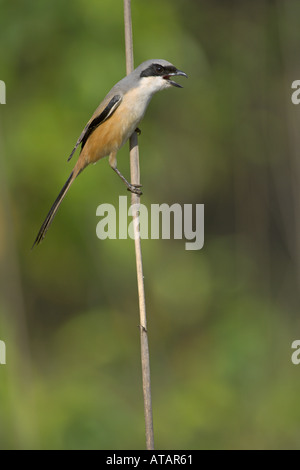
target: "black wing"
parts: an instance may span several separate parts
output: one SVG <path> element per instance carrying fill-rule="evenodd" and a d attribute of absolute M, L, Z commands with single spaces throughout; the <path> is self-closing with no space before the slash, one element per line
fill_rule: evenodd
<path fill-rule="evenodd" d="M 122 99 L 121 95 L 115 95 L 109 102 L 103 111 L 98 115 L 88 122 L 77 141 L 75 146 L 72 151 L 68 159 L 68 161 L 71 159 L 79 145 L 82 144 L 82 148 L 83 148 L 88 138 L 95 129 L 102 123 L 110 117 L 115 110 L 119 105 Z"/>

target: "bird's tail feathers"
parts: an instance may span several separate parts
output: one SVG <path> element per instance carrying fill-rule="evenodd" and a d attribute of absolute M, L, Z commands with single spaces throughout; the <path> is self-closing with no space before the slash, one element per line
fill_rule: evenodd
<path fill-rule="evenodd" d="M 73 170 L 60 192 L 58 196 L 52 206 L 47 216 L 42 225 L 34 242 L 32 248 L 34 248 L 34 246 L 39 244 L 44 238 L 54 218 L 59 207 L 70 187 L 72 183 L 77 175 L 75 173 L 74 175 L 74 170 Z"/>

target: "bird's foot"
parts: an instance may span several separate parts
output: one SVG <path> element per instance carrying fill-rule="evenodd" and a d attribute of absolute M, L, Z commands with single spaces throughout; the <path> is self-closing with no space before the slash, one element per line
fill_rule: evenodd
<path fill-rule="evenodd" d="M 143 186 L 139 184 L 129 184 L 127 189 L 131 192 L 140 196 L 143 194 L 140 188 Z"/>

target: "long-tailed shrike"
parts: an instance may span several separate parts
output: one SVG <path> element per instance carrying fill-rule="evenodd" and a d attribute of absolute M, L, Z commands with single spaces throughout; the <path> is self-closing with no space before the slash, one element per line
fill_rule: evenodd
<path fill-rule="evenodd" d="M 172 80 L 172 76 L 188 76 L 168 62 L 160 59 L 145 61 L 130 74 L 117 83 L 110 91 L 98 107 L 85 127 L 77 141 L 68 160 L 72 158 L 78 146 L 81 145 L 80 155 L 70 175 L 51 208 L 36 237 L 33 247 L 42 241 L 61 203 L 74 180 L 89 164 L 94 163 L 105 156 L 109 156 L 109 163 L 112 168 L 120 177 L 131 192 L 141 194 L 140 187 L 128 182 L 118 169 L 116 156 L 118 151 L 134 132 L 142 119 L 149 103 L 154 94 L 159 91 L 173 86 L 183 88 Z"/>

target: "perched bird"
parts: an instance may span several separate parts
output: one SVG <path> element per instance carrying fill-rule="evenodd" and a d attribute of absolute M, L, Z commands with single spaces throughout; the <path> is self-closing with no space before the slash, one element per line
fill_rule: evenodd
<path fill-rule="evenodd" d="M 171 79 L 175 76 L 182 76 L 187 77 L 187 75 L 165 60 L 158 59 L 145 61 L 113 87 L 100 104 L 85 127 L 77 141 L 68 159 L 70 160 L 80 144 L 81 146 L 80 155 L 70 175 L 59 194 L 42 225 L 34 242 L 33 247 L 42 241 L 62 201 L 76 177 L 91 163 L 95 163 L 103 157 L 108 156 L 110 165 L 123 181 L 131 192 L 141 194 L 140 186 L 129 183 L 118 169 L 116 156 L 118 151 L 134 132 L 142 119 L 149 103 L 154 94 L 159 91 L 173 86 L 181 88 L 183 87 Z"/>

